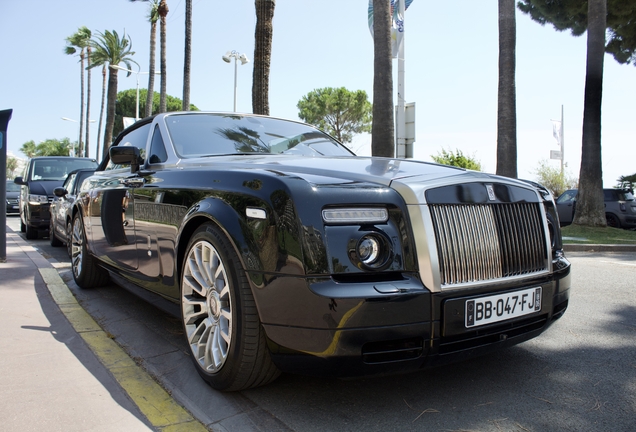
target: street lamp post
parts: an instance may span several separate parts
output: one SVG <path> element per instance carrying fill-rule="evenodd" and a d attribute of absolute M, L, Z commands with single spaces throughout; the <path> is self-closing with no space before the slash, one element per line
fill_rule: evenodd
<path fill-rule="evenodd" d="M 239 54 L 237 51 L 233 50 L 228 52 L 221 57 L 226 63 L 230 63 L 233 57 L 235 61 L 234 76 L 234 103 L 233 112 L 237 112 L 237 64 L 239 60 L 243 66 L 250 61 L 245 54 Z"/>
<path fill-rule="evenodd" d="M 149 74 L 149 72 L 133 71 L 123 67 L 116 65 L 111 65 L 111 67 L 131 73 L 135 73 L 136 75 L 136 104 L 135 121 L 139 120 L 139 94 L 140 88 L 139 79 L 139 75 Z M 155 70 L 154 74 L 161 74 L 161 72 Z"/>

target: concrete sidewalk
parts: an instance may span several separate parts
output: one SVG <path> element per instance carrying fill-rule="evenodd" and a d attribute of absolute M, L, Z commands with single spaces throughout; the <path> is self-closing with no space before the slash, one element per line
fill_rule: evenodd
<path fill-rule="evenodd" d="M 0 414 L 3 430 L 38 431 L 148 431 L 207 430 L 184 410 L 123 352 L 77 303 L 51 263 L 7 226 L 7 263 L 0 263 Z"/>

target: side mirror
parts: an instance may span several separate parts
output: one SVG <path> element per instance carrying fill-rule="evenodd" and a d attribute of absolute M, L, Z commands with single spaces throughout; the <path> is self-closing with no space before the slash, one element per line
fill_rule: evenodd
<path fill-rule="evenodd" d="M 14 179 L 14 183 L 20 185 L 27 185 L 27 181 L 26 183 L 23 179 L 23 177 L 19 176 Z"/>
<path fill-rule="evenodd" d="M 57 187 L 53 190 L 53 194 L 58 197 L 64 197 L 68 192 L 65 188 L 61 187 Z"/>
<path fill-rule="evenodd" d="M 132 146 L 115 146 L 109 148 L 109 154 L 111 161 L 115 164 L 131 164 L 131 174 L 139 171 L 142 160 L 140 157 L 140 152 L 139 148 Z"/>

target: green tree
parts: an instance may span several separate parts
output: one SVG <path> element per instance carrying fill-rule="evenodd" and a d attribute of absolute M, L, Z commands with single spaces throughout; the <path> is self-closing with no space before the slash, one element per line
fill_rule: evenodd
<path fill-rule="evenodd" d="M 85 105 L 85 59 L 90 65 L 90 46 L 89 42 L 92 35 L 90 30 L 86 27 L 82 26 L 73 34 L 65 39 L 67 44 L 64 51 L 68 55 L 78 55 L 80 59 L 80 103 L 79 138 L 80 154 L 83 154 L 83 145 L 82 138 L 85 125 L 86 125 L 86 147 L 88 150 L 89 130 L 88 123 L 90 112 L 90 68 L 88 71 L 89 75 L 87 80 L 89 92 L 89 96 Z M 85 118 L 85 106 L 87 111 Z"/>
<path fill-rule="evenodd" d="M 252 86 L 252 109 L 255 114 L 269 115 L 269 79 L 273 30 L 273 19 L 275 7 L 275 0 L 255 0 L 256 19 L 253 77 Z"/>
<path fill-rule="evenodd" d="M 601 146 L 601 110 L 605 36 L 607 25 L 607 0 L 591 0 L 584 2 L 573 0 L 521 0 L 518 5 L 522 11 L 529 14 L 532 19 L 543 25 L 549 21 L 558 30 L 570 29 L 574 36 L 582 35 L 587 29 L 587 49 L 581 163 L 579 178 L 579 190 L 577 202 L 577 210 L 572 224 L 591 226 L 606 226 L 603 196 Z"/>
<path fill-rule="evenodd" d="M 77 152 L 79 152 L 79 143 L 76 141 L 71 143 L 70 138 L 66 137 L 61 139 L 47 139 L 36 145 L 33 140 L 24 143 L 21 148 L 20 151 L 30 158 L 37 156 L 69 156 L 70 150 L 72 147 Z"/>
<path fill-rule="evenodd" d="M 14 157 L 8 156 L 6 162 L 6 168 L 7 178 L 11 179 L 15 177 L 15 171 L 17 168 L 18 164 L 18 160 Z"/>
<path fill-rule="evenodd" d="M 482 171 L 481 163 L 472 156 L 465 156 L 462 151 L 458 149 L 454 151 L 450 150 L 442 149 L 443 150 L 436 155 L 431 155 L 431 158 L 437 163 L 447 165 L 478 171 Z"/>
<path fill-rule="evenodd" d="M 517 142 L 516 119 L 516 98 L 515 79 L 516 61 L 515 57 L 516 39 L 515 0 L 499 0 L 498 12 L 499 18 L 499 66 L 497 128 L 497 161 L 496 174 L 513 178 L 517 178 Z"/>
<path fill-rule="evenodd" d="M 632 1 L 624 1 L 618 2 L 612 1 L 608 1 L 608 9 L 613 10 L 614 7 L 620 7 L 620 17 L 630 17 L 627 19 L 618 19 L 614 22 L 614 13 L 608 13 L 608 31 L 609 41 L 606 46 L 606 52 L 612 54 L 616 61 L 622 64 L 632 64 L 636 65 L 636 3 Z"/>
<path fill-rule="evenodd" d="M 123 117 L 135 117 L 137 100 L 136 89 L 130 89 L 117 92 L 117 97 L 115 119 L 115 124 L 113 130 L 113 137 L 116 137 L 123 129 Z M 180 98 L 167 95 L 166 99 L 167 107 L 167 112 L 181 111 L 183 108 L 183 104 Z M 139 95 L 140 111 L 146 110 L 145 104 L 147 89 L 140 89 Z M 152 111 L 157 110 L 160 102 L 160 94 L 154 91 L 153 104 Z M 194 105 L 190 103 L 189 110 L 196 111 L 200 110 Z"/>
<path fill-rule="evenodd" d="M 124 33 L 121 38 L 115 30 L 111 32 L 107 30 L 103 33 L 98 33 L 97 39 L 91 41 L 91 45 L 94 49 L 93 60 L 90 68 L 99 65 L 109 64 L 107 98 L 106 105 L 107 109 L 102 160 L 108 153 L 108 149 L 112 143 L 115 114 L 118 80 L 118 73 L 119 69 L 112 67 L 124 62 L 127 69 L 131 69 L 133 63 L 138 64 L 129 57 L 135 54 L 132 50 L 132 41 Z"/>
<path fill-rule="evenodd" d="M 561 195 L 565 190 L 579 187 L 578 186 L 578 179 L 566 172 L 562 172 L 561 169 L 550 165 L 546 160 L 539 161 L 539 167 L 534 172 L 536 182 L 541 184 L 549 190 L 555 198 Z"/>
<path fill-rule="evenodd" d="M 617 180 L 618 184 L 617 187 L 627 187 L 633 189 L 634 185 L 635 183 L 636 185 L 636 173 L 634 173 L 634 174 L 626 176 L 620 176 Z"/>
<path fill-rule="evenodd" d="M 373 0 L 373 24 L 374 58 L 373 102 L 372 141 L 372 156 L 394 157 L 395 151 L 394 119 L 392 65 L 391 30 L 391 6 L 389 1 L 383 0 Z"/>
<path fill-rule="evenodd" d="M 35 156 L 36 150 L 36 146 L 35 141 L 31 140 L 26 142 L 21 146 L 20 151 L 24 154 L 29 158 Z"/>
<path fill-rule="evenodd" d="M 616 61 L 622 64 L 636 63 L 636 2 L 623 0 L 607 0 L 606 15 L 607 37 L 605 51 L 613 55 Z M 579 36 L 586 32 L 588 19 L 587 14 L 588 5 L 587 1 L 575 0 L 521 0 L 518 4 L 519 9 L 528 14 L 534 20 L 543 25 L 550 22 L 558 31 L 570 30 L 574 36 Z"/>
<path fill-rule="evenodd" d="M 154 91 L 155 69 L 156 41 L 156 32 L 157 22 L 160 18 L 159 11 L 160 0 L 129 0 L 132 2 L 137 2 L 141 1 L 149 3 L 148 16 L 148 20 L 150 23 L 150 36 L 149 59 L 149 66 L 148 70 L 149 72 L 147 97 L 145 106 L 144 117 L 152 116 L 153 103 L 152 99 Z"/>
<path fill-rule="evenodd" d="M 299 117 L 304 121 L 315 125 L 329 133 L 343 143 L 351 143 L 354 134 L 371 131 L 371 117 L 372 107 L 364 90 L 350 91 L 343 87 L 339 88 L 328 87 L 311 91 L 298 102 Z"/>

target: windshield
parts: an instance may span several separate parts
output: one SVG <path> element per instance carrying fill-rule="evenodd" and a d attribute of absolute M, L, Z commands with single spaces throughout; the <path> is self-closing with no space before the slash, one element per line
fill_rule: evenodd
<path fill-rule="evenodd" d="M 9 192 L 16 192 L 20 191 L 20 185 L 16 184 L 13 180 L 7 180 L 6 183 L 6 191 Z"/>
<path fill-rule="evenodd" d="M 326 134 L 310 126 L 295 122 L 264 117 L 224 114 L 191 114 L 187 115 L 173 115 L 166 117 L 166 123 L 177 154 L 183 158 L 235 154 L 299 154 L 307 156 L 355 156 L 352 152 Z"/>
<path fill-rule="evenodd" d="M 33 160 L 33 164 L 30 181 L 44 181 L 49 180 L 54 181 L 58 181 L 66 179 L 68 173 L 77 169 L 86 168 L 97 168 L 97 163 L 94 159 L 82 158 L 75 158 L 61 157 L 59 158 L 50 158 L 38 160 Z"/>

